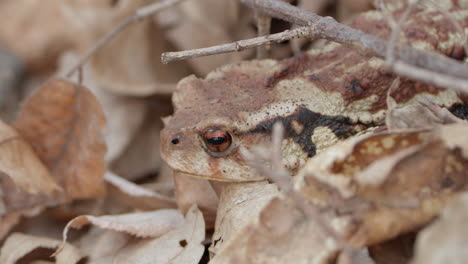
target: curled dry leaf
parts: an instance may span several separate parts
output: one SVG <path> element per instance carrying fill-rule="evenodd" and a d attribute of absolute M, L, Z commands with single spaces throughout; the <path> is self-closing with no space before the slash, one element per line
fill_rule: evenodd
<path fill-rule="evenodd" d="M 205 226 L 202 214 L 194 204 L 187 213 L 184 225 L 167 233 L 159 238 L 151 239 L 145 239 L 135 243 L 130 244 L 126 247 L 120 250 L 115 257 L 114 264 L 148 264 L 152 263 L 193 264 L 199 263 L 205 248 L 202 243 L 205 238 Z"/>
<path fill-rule="evenodd" d="M 339 249 L 338 245 L 334 239 L 326 235 L 321 226 L 314 221 L 306 218 L 303 213 L 299 211 L 291 201 L 285 200 L 278 198 L 274 198 L 252 221 L 243 227 L 243 229 L 236 233 L 215 256 L 210 263 L 216 264 L 221 263 L 302 263 L 314 263 L 321 264 L 332 263 L 337 256 Z"/>
<path fill-rule="evenodd" d="M 102 179 L 104 172 L 104 156 L 106 148 L 104 142 L 103 135 L 105 124 L 105 119 L 99 104 L 94 96 L 86 88 L 61 79 L 53 79 L 48 81 L 26 100 L 20 110 L 19 117 L 14 126 L 18 131 L 31 145 L 39 157 L 49 169 L 53 177 L 66 192 L 67 198 L 71 199 L 90 198 L 102 195 L 105 191 Z"/>
<path fill-rule="evenodd" d="M 43 237 L 39 237 L 18 233 L 14 233 L 9 236 L 3 245 L 0 252 L 0 263 L 5 264 L 11 264 L 20 263 L 18 261 L 33 251 L 48 249 L 42 256 L 48 258 L 54 250 L 61 245 L 62 241 Z M 79 250 L 70 244 L 66 243 L 62 251 L 55 256 L 55 264 L 72 264 L 77 263 L 84 257 Z M 27 259 L 31 262 L 41 260 L 41 257 L 36 259 Z"/>
<path fill-rule="evenodd" d="M 145 210 L 154 210 L 164 208 L 176 208 L 177 206 L 175 199 L 170 197 L 165 196 L 154 191 L 151 191 L 120 177 L 109 171 L 105 174 L 104 178 L 111 186 L 115 187 L 117 193 L 117 197 L 119 197 L 125 202 L 133 206 L 133 207 Z"/>
<path fill-rule="evenodd" d="M 209 250 L 216 255 L 218 251 L 223 249 L 226 243 L 236 235 L 247 224 L 254 218 L 257 217 L 260 212 L 268 203 L 272 198 L 278 195 L 278 189 L 275 184 L 270 184 L 266 181 L 262 181 L 258 182 L 234 183 L 227 183 L 222 190 L 218 208 L 215 228 L 215 232 L 213 235 L 213 243 Z"/>
<path fill-rule="evenodd" d="M 415 248 L 415 255 L 412 264 L 446 264 L 444 263 L 459 264 L 466 263 L 468 256 L 466 249 L 468 246 L 468 230 L 465 225 L 468 221 L 468 193 L 464 193 L 457 199 L 448 205 L 441 214 L 440 218 L 419 233 Z"/>
<path fill-rule="evenodd" d="M 436 128 L 432 131 L 423 130 L 377 134 L 365 138 L 351 139 L 340 143 L 319 154 L 309 161 L 296 180 L 295 188 L 308 200 L 320 208 L 329 219 L 337 232 L 353 245 L 358 246 L 368 245 L 392 238 L 402 233 L 414 230 L 425 224 L 436 216 L 446 203 L 460 192 L 468 189 L 468 140 L 466 136 L 468 128 L 465 124 L 454 124 Z"/>
<path fill-rule="evenodd" d="M 157 237 L 183 225 L 184 221 L 183 215 L 179 211 L 172 209 L 163 209 L 150 212 L 132 213 L 119 215 L 97 216 L 85 215 L 76 217 L 69 222 L 63 231 L 64 241 L 67 239 L 67 233 L 70 228 L 80 228 L 85 225 L 92 224 L 103 228 L 127 233 L 139 237 Z"/>
<path fill-rule="evenodd" d="M 127 234 L 110 230 L 106 230 L 96 227 L 92 227 L 89 231 L 80 238 L 81 239 L 74 244 L 87 256 L 88 260 L 87 264 L 113 264 L 114 256 L 118 251 L 126 246 L 130 242 L 132 242 L 132 236 Z"/>

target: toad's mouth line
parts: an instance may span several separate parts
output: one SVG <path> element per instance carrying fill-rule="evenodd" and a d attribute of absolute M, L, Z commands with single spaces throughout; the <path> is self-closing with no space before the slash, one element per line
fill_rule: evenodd
<path fill-rule="evenodd" d="M 199 179 L 212 180 L 226 182 L 254 182 L 259 181 L 266 180 L 266 178 L 262 179 L 253 180 L 239 179 L 238 180 L 234 179 L 229 179 L 211 176 L 203 175 L 199 175 L 186 172 L 179 170 L 174 170 L 175 172 L 179 172 L 187 176 L 194 177 Z"/>

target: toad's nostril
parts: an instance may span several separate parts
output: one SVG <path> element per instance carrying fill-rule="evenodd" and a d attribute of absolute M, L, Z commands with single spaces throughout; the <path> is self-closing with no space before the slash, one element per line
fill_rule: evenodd
<path fill-rule="evenodd" d="M 175 145 L 180 143 L 180 141 L 179 136 L 176 136 L 172 138 L 171 143 Z"/>

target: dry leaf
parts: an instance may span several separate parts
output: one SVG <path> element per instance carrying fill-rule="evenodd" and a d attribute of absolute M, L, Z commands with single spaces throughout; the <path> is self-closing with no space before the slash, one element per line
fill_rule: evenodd
<path fill-rule="evenodd" d="M 210 184 L 208 180 L 196 178 L 182 173 L 174 171 L 173 176 L 176 193 L 177 205 L 182 212 L 187 212 L 193 205 L 197 205 L 203 213 L 207 228 L 210 228 L 214 226 L 216 215 L 216 211 L 218 207 L 218 201 L 219 199 L 215 191 Z"/>
<path fill-rule="evenodd" d="M 170 197 L 165 196 L 154 191 L 149 190 L 139 186 L 118 176 L 111 172 L 107 172 L 104 177 L 105 180 L 115 188 L 118 196 L 125 202 L 133 206 L 133 207 L 145 210 L 154 210 L 164 208 L 176 208 L 177 206 L 175 199 Z"/>
<path fill-rule="evenodd" d="M 87 63 L 83 69 L 84 81 L 88 87 L 98 99 L 103 109 L 106 119 L 107 128 L 105 134 L 105 138 L 107 146 L 107 151 L 105 156 L 105 160 L 110 163 L 117 159 L 124 151 L 142 125 L 147 109 L 147 105 L 148 99 L 144 98 L 138 98 L 114 94 L 96 80 L 95 75 Z M 65 70 L 79 59 L 76 54 L 70 52 L 63 55 L 60 59 L 60 68 L 59 73 Z"/>
<path fill-rule="evenodd" d="M 416 229 L 427 223 L 437 215 L 444 205 L 461 191 L 467 189 L 468 165 L 468 141 L 466 137 L 468 127 L 462 123 L 440 127 L 431 132 L 426 130 L 420 131 L 406 131 L 378 134 L 363 138 L 351 139 L 340 143 L 319 154 L 309 161 L 296 180 L 295 188 L 308 200 L 320 208 L 327 216 L 337 232 L 353 245 L 362 246 L 376 243 Z"/>
<path fill-rule="evenodd" d="M 65 190 L 68 198 L 72 199 L 85 198 L 91 198 L 102 195 L 104 191 L 102 178 L 104 174 L 104 154 L 106 149 L 103 139 L 103 132 L 105 124 L 104 116 L 99 104 L 91 93 L 86 88 L 64 80 L 52 79 L 47 82 L 28 98 L 21 108 L 19 117 L 14 125 L 21 135 L 32 145 L 34 150 L 48 168 L 55 179 Z"/>
<path fill-rule="evenodd" d="M 21 60 L 2 47 L 0 43 L 0 118 L 5 121 L 8 122 L 13 120 L 16 113 L 18 107 L 21 94 L 21 90 L 19 88 L 20 83 L 25 74 L 25 66 Z"/>
<path fill-rule="evenodd" d="M 431 128 L 437 125 L 446 124 L 461 123 L 465 121 L 456 117 L 445 108 L 442 108 L 428 99 L 422 101 L 417 104 L 404 106 L 404 107 L 397 108 L 396 102 L 390 97 L 386 99 L 389 106 L 386 116 L 386 125 L 390 131 L 391 130 L 414 128 Z"/>
<path fill-rule="evenodd" d="M 186 1 L 179 6 L 178 10 L 174 9 L 165 11 L 157 15 L 157 21 L 161 24 L 168 20 L 176 20 L 174 24 L 168 26 L 167 35 L 168 39 L 175 43 L 178 50 L 183 50 L 206 47 L 226 43 L 230 43 L 240 39 L 255 37 L 255 33 L 250 24 L 253 20 L 252 11 L 243 7 L 237 0 L 227 0 L 223 1 L 213 0 L 201 0 L 197 1 Z M 215 56 L 211 56 L 192 59 L 188 61 L 193 67 L 195 71 L 198 75 L 204 76 L 217 67 L 224 65 L 228 62 L 232 63 L 244 59 L 252 54 L 255 50 L 246 50 L 241 52 L 219 54 Z"/>
<path fill-rule="evenodd" d="M 0 24 L 4 25 L 0 31 L 0 41 L 8 48 L 25 61 L 30 70 L 39 71 L 50 70 L 54 67 L 57 58 L 64 50 L 78 46 L 83 37 L 67 21 L 63 15 L 61 9 L 61 0 L 33 1 L 4 0 L 0 2 Z"/>
<path fill-rule="evenodd" d="M 184 221 L 183 216 L 179 211 L 172 209 L 163 209 L 150 212 L 132 213 L 119 215 L 97 216 L 86 215 L 77 217 L 71 220 L 64 229 L 64 241 L 66 241 L 69 228 L 80 228 L 85 225 L 92 224 L 103 228 L 127 233 L 139 237 L 157 237 L 183 225 Z"/>
<path fill-rule="evenodd" d="M 163 36 L 163 32 L 149 18 L 128 27 L 113 38 L 101 49 L 94 53 L 89 63 L 93 75 L 100 87 L 113 93 L 122 95 L 143 96 L 155 94 L 170 94 L 173 90 L 177 81 L 190 73 L 184 61 L 168 65 L 162 65 L 159 54 L 172 48 Z M 80 29 L 82 34 L 88 40 L 87 49 L 107 33 L 111 31 L 116 25 L 132 15 L 139 8 L 152 3 L 154 0 L 148 1 L 144 0 L 122 1 L 116 2 L 114 7 L 109 1 L 75 1 L 63 1 L 63 10 L 70 22 Z"/>
<path fill-rule="evenodd" d="M 87 264 L 113 264 L 116 252 L 117 252 L 123 248 L 130 242 L 132 242 L 132 236 L 125 233 L 118 232 L 110 230 L 106 230 L 95 227 L 92 227 L 87 233 L 83 235 L 80 239 L 75 245 L 87 256 L 88 260 Z"/>
<path fill-rule="evenodd" d="M 114 260 L 114 264 L 148 264 L 152 263 L 191 264 L 199 263 L 204 251 L 204 247 L 202 243 L 205 238 L 205 227 L 202 214 L 195 205 L 187 212 L 184 225 L 156 239 L 145 239 L 135 243 L 130 244 L 126 247 L 118 252 Z"/>
<path fill-rule="evenodd" d="M 3 196 L 5 196 L 8 201 L 8 196 L 10 192 L 15 192 L 11 188 L 33 195 L 40 194 L 50 195 L 55 191 L 59 191 L 61 190 L 49 173 L 48 169 L 43 164 L 36 155 L 29 144 L 12 128 L 1 121 L 0 122 L 0 168 L 1 176 L 6 177 L 11 181 L 14 186 L 3 187 Z M 7 184 L 6 179 L 1 182 Z M 14 206 L 19 206 L 15 204 Z"/>
<path fill-rule="evenodd" d="M 170 100 L 168 98 L 152 97 L 146 101 L 148 101 L 148 108 L 145 114 L 146 114 L 141 126 L 139 126 L 139 130 L 135 132 L 132 139 L 128 144 L 125 150 L 119 155 L 118 159 L 114 160 L 110 166 L 111 169 L 119 175 L 127 179 L 134 180 L 155 172 L 158 172 L 158 180 L 160 177 L 163 164 L 160 152 L 160 131 L 163 126 L 161 119 L 161 117 L 170 114 L 172 110 L 172 106 Z M 115 115 L 112 108 L 108 111 L 110 115 Z"/>
<path fill-rule="evenodd" d="M 235 183 L 227 183 L 223 188 L 220 199 L 215 228 L 215 232 L 213 235 L 213 243 L 209 251 L 215 254 L 224 247 L 226 243 L 241 230 L 248 223 L 259 214 L 263 207 L 265 207 L 272 198 L 278 195 L 278 190 L 276 186 L 265 181 L 261 181 L 257 182 Z"/>
<path fill-rule="evenodd" d="M 0 222 L 0 238 L 5 236 L 12 227 L 17 224 L 21 216 L 35 215 L 41 211 L 43 206 L 59 204 L 58 199 L 64 191 L 59 187 L 50 174 L 48 170 L 36 155 L 29 144 L 12 128 L 0 121 Z"/>
<path fill-rule="evenodd" d="M 225 264 L 232 263 L 303 263 L 332 264 L 337 256 L 339 248 L 335 240 L 327 235 L 319 224 L 311 219 L 306 219 L 303 213 L 296 209 L 293 203 L 279 198 L 275 198 L 261 211 L 262 212 L 231 238 L 210 262 L 213 264 L 221 263 Z"/>
<path fill-rule="evenodd" d="M 415 255 L 412 264 L 459 264 L 466 263 L 468 256 L 468 251 L 466 250 L 468 246 L 468 230 L 465 225 L 468 221 L 468 193 L 463 193 L 460 197 L 449 204 L 441 214 L 440 218 L 419 233 L 415 248 Z"/>
<path fill-rule="evenodd" d="M 32 236 L 19 233 L 14 233 L 9 236 L 3 245 L 0 252 L 0 263 L 5 264 L 11 264 L 20 263 L 18 261 L 32 252 L 41 249 L 48 249 L 42 257 L 49 257 L 52 252 L 61 245 L 62 241 L 48 238 Z M 60 264 L 70 264 L 77 263 L 84 257 L 79 250 L 70 244 L 66 243 L 64 248 L 59 254 L 55 256 L 55 263 Z M 28 259 L 29 261 L 40 260 L 41 258 L 35 259 Z"/>

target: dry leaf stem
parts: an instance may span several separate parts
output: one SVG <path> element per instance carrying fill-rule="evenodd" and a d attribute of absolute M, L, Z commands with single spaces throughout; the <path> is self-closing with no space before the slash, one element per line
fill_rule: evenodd
<path fill-rule="evenodd" d="M 89 49 L 85 53 L 81 58 L 65 75 L 65 77 L 69 78 L 80 68 L 88 61 L 90 57 L 107 43 L 119 33 L 125 29 L 128 26 L 145 18 L 174 5 L 178 4 L 185 0 L 162 0 L 147 6 L 140 8 L 135 11 L 134 15 L 127 18 L 117 25 L 109 32 L 105 36 L 100 39 Z"/>

